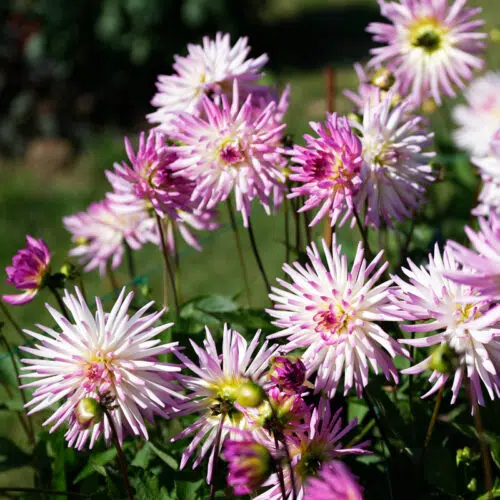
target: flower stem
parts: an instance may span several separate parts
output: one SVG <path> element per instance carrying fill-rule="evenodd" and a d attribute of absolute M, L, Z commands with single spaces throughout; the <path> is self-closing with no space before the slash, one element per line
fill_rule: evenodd
<path fill-rule="evenodd" d="M 276 465 L 277 470 L 277 474 L 280 486 L 282 497 L 283 500 L 287 500 L 286 488 L 285 486 L 283 472 L 281 465 L 278 461 Z M 276 452 L 278 455 L 279 447 L 279 442 L 277 437 L 276 434 L 272 434 L 274 435 L 275 446 Z"/>
<path fill-rule="evenodd" d="M 119 286 L 116 277 L 112 268 L 109 262 L 108 262 L 106 266 L 106 273 L 110 284 L 111 292 L 115 295 L 115 299 Z"/>
<path fill-rule="evenodd" d="M 175 283 L 175 279 L 168 253 L 162 221 L 158 214 L 156 214 L 156 218 L 160 236 L 161 247 L 164 260 L 164 304 L 168 311 L 168 280 L 170 280 L 171 287 L 173 292 L 174 304 L 176 312 L 176 316 L 179 317 L 179 313 L 180 313 L 178 300 Z"/>
<path fill-rule="evenodd" d="M 290 473 L 290 477 L 291 483 L 292 488 L 293 500 L 297 500 L 297 489 L 294 472 L 293 470 L 292 461 L 290 453 L 288 446 L 286 442 L 286 439 L 283 435 L 281 441 L 282 442 L 286 457 Z"/>
<path fill-rule="evenodd" d="M 222 432 L 226 413 L 222 412 L 218 428 L 214 446 L 214 459 L 212 473 L 210 479 L 210 500 L 214 500 L 215 496 L 216 483 L 219 461 L 220 448 L 221 444 Z"/>
<path fill-rule="evenodd" d="M 304 220 L 306 239 L 307 237 L 307 245 L 310 245 L 312 241 L 312 230 L 310 226 L 310 220 L 309 215 L 307 211 L 306 211 L 304 212 L 303 213 Z"/>
<path fill-rule="evenodd" d="M 135 286 L 135 282 L 134 280 L 136 276 L 136 268 L 134 259 L 133 252 L 130 246 L 126 243 L 125 244 L 125 250 L 127 266 L 129 277 L 129 278 Z"/>
<path fill-rule="evenodd" d="M 373 258 L 373 254 L 370 248 L 368 237 L 367 229 L 363 225 L 355 207 L 353 207 L 353 214 L 355 218 L 356 222 L 362 238 L 363 242 L 364 249 L 366 254 L 367 260 L 372 260 Z"/>
<path fill-rule="evenodd" d="M 112 437 L 117 452 L 119 464 L 128 498 L 129 500 L 133 500 L 134 497 L 132 488 L 130 484 L 126 460 L 121 446 L 119 441 L 117 432 L 115 424 L 108 410 L 104 409 L 105 414 L 111 427 Z"/>
<path fill-rule="evenodd" d="M 271 290 L 269 282 L 265 272 L 261 258 L 257 248 L 256 242 L 251 222 L 252 221 L 248 220 L 248 232 L 253 252 L 257 262 L 258 267 L 265 284 L 266 289 L 268 294 L 271 293 Z"/>
<path fill-rule="evenodd" d="M 436 399 L 432 415 L 429 424 L 424 442 L 423 447 L 424 453 L 428 446 L 434 429 L 442 399 L 444 390 L 444 384 L 439 390 Z"/>
<path fill-rule="evenodd" d="M 292 199 L 292 208 L 294 212 L 295 225 L 296 229 L 296 239 L 295 243 L 296 251 L 297 255 L 299 255 L 301 251 L 302 244 L 301 240 L 300 219 L 300 215 L 298 212 L 298 205 L 297 198 L 293 198 L 295 199 Z"/>
<path fill-rule="evenodd" d="M 285 263 L 288 264 L 290 259 L 290 227 L 289 200 L 285 195 L 284 202 L 284 220 L 285 242 Z"/>
<path fill-rule="evenodd" d="M 28 337 L 24 333 L 17 322 L 14 319 L 7 307 L 0 298 L 0 307 L 5 316 L 19 335 L 21 336 L 24 341 L 29 341 Z"/>
<path fill-rule="evenodd" d="M 68 321 L 70 320 L 68 312 L 60 294 L 56 287 L 54 287 L 50 286 L 49 289 L 54 296 L 61 312 L 65 317 Z"/>
<path fill-rule="evenodd" d="M 388 438 L 385 427 L 382 424 L 382 422 L 376 410 L 370 395 L 365 387 L 364 392 L 363 390 L 364 395 L 364 399 L 376 423 L 376 425 L 385 444 L 390 453 L 392 454 L 392 446 Z"/>
<path fill-rule="evenodd" d="M 177 233 L 178 232 L 174 231 L 174 245 L 175 249 L 174 256 L 174 272 L 176 287 L 176 294 L 180 302 L 182 302 L 181 279 L 180 257 Z"/>
<path fill-rule="evenodd" d="M 19 380 L 20 378 L 20 373 L 15 359 L 14 352 L 11 348 L 9 342 L 3 334 L 0 334 L 0 340 L 3 344 L 5 348 L 8 353 L 16 375 L 16 379 Z M 27 413 L 27 410 L 25 410 L 26 414 L 27 424 L 26 432 L 28 437 L 30 441 L 33 446 L 36 444 L 35 439 L 33 423 L 30 417 Z M 23 406 L 26 407 L 27 399 L 25 394 L 24 389 L 19 386 L 19 389 L 23 403 Z"/>
<path fill-rule="evenodd" d="M 231 201 L 228 197 L 227 202 L 226 202 L 231 225 L 235 241 L 240 264 L 243 277 L 248 306 L 252 305 L 251 304 L 251 297 L 249 284 L 247 272 L 243 254 L 237 225 Z"/>

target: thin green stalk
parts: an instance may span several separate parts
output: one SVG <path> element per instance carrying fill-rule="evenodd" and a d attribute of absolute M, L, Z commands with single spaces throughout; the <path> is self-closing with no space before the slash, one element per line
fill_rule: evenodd
<path fill-rule="evenodd" d="M 134 284 L 134 288 L 135 286 L 136 268 L 134 258 L 133 251 L 130 246 L 126 243 L 125 244 L 125 250 L 127 266 L 130 281 Z"/>
<path fill-rule="evenodd" d="M 21 336 L 24 341 L 28 341 L 29 340 L 25 333 L 24 333 L 19 325 L 14 319 L 7 307 L 4 303 L 0 298 L 0 307 L 5 316 L 19 335 Z"/>
<path fill-rule="evenodd" d="M 283 435 L 281 442 L 282 442 L 285 453 L 287 459 L 287 463 L 289 468 L 291 484 L 292 488 L 292 494 L 293 500 L 297 500 L 297 489 L 294 471 L 293 470 L 292 461 L 289 449 L 286 440 L 286 439 Z"/>
<path fill-rule="evenodd" d="M 392 445 L 391 445 L 385 428 L 374 406 L 370 395 L 365 387 L 363 392 L 364 396 L 364 401 L 366 402 L 370 412 L 375 420 L 376 425 L 385 444 L 388 449 L 390 454 L 392 455 Z"/>
<path fill-rule="evenodd" d="M 78 279 L 80 290 L 86 303 L 88 303 L 86 293 L 86 289 L 83 277 L 80 273 Z"/>
<path fill-rule="evenodd" d="M 289 209 L 289 200 L 285 195 L 284 202 L 284 219 L 285 241 L 285 263 L 288 264 L 290 260 L 290 223 L 289 216 L 290 218 Z"/>
<path fill-rule="evenodd" d="M 310 245 L 312 241 L 312 230 L 310 226 L 310 219 L 309 214 L 306 210 L 303 213 L 305 229 L 305 232 L 307 240 L 307 245 Z"/>
<path fill-rule="evenodd" d="M 294 216 L 296 232 L 295 236 L 296 236 L 295 242 L 296 252 L 298 256 L 301 252 L 302 243 L 301 240 L 300 217 L 300 215 L 298 211 L 299 206 L 298 208 L 297 198 L 293 198 L 292 201 L 292 207 L 294 214 Z"/>
<path fill-rule="evenodd" d="M 238 256 L 243 277 L 248 306 L 252 305 L 251 304 L 251 297 L 248 277 L 240 239 L 237 225 L 231 200 L 228 198 L 226 202 L 227 207 L 232 230 L 235 240 Z"/>
<path fill-rule="evenodd" d="M 174 256 L 174 271 L 176 287 L 176 293 L 178 298 L 180 302 L 182 302 L 181 279 L 180 257 L 178 239 L 177 234 L 174 230 L 174 245 L 175 249 Z"/>
<path fill-rule="evenodd" d="M 355 218 L 363 243 L 365 253 L 367 260 L 373 260 L 373 252 L 371 251 L 368 239 L 368 235 L 367 228 L 363 226 L 358 213 L 355 207 L 353 209 L 353 214 Z"/>
<path fill-rule="evenodd" d="M 280 488 L 282 496 L 282 500 L 287 500 L 286 489 L 284 481 L 283 471 L 281 465 L 278 460 L 276 464 L 278 480 L 279 480 Z M 279 451 L 279 442 L 277 437 L 274 433 L 274 435 L 275 449 L 277 455 Z"/>
<path fill-rule="evenodd" d="M 69 321 L 70 320 L 68 312 L 60 294 L 56 287 L 55 287 L 50 286 L 49 289 L 55 298 L 61 312 L 65 317 Z"/>
<path fill-rule="evenodd" d="M 268 294 L 271 293 L 270 285 L 266 274 L 264 268 L 257 246 L 252 226 L 250 219 L 248 221 L 248 232 L 252 249 L 257 262 L 258 267 L 265 284 L 266 289 Z"/>
<path fill-rule="evenodd" d="M 424 453 L 430 442 L 437 418 L 442 400 L 444 389 L 444 384 L 439 390 L 436 399 L 432 415 L 429 424 L 424 442 L 423 447 Z"/>
<path fill-rule="evenodd" d="M 226 413 L 222 413 L 221 416 L 219 426 L 218 428 L 214 446 L 214 460 L 211 478 L 210 491 L 210 500 L 214 500 L 215 496 L 215 492 L 217 477 L 221 440 L 223 427 Z"/>

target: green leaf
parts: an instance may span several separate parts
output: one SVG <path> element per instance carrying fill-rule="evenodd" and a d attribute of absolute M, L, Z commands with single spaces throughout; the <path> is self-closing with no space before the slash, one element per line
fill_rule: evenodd
<path fill-rule="evenodd" d="M 458 494 L 458 484 L 457 469 L 454 457 L 448 448 L 441 446 L 432 446 L 427 449 L 425 456 L 425 477 L 427 482 L 435 486 L 447 494 L 454 495 Z"/>
<path fill-rule="evenodd" d="M 114 459 L 117 453 L 115 448 L 111 448 L 103 452 L 99 452 L 91 455 L 87 464 L 79 473 L 74 481 L 74 484 L 79 483 L 78 482 L 96 472 L 104 476 L 107 476 L 106 470 L 104 466 Z"/>
<path fill-rule="evenodd" d="M 196 493 L 204 483 L 204 479 L 201 479 L 197 481 L 175 481 L 175 491 L 178 500 L 193 500 L 200 497 Z"/>
<path fill-rule="evenodd" d="M 136 489 L 135 500 L 173 500 L 172 496 L 168 492 L 164 486 L 160 488 L 159 481 L 159 477 L 150 475 L 145 478 L 136 480 Z"/>
<path fill-rule="evenodd" d="M 209 313 L 220 312 L 230 312 L 234 311 L 238 309 L 238 305 L 230 298 L 224 296 L 216 295 L 211 295 L 202 298 L 196 301 L 195 305 L 199 310 L 204 311 Z"/>
<path fill-rule="evenodd" d="M 32 460 L 32 457 L 24 452 L 15 444 L 8 439 L 0 436 L 0 472 L 1 472 L 31 464 Z"/>
<path fill-rule="evenodd" d="M 171 468 L 175 470 L 179 469 L 178 468 L 178 464 L 176 460 L 170 455 L 163 451 L 158 448 L 150 442 L 146 443 L 146 445 L 150 447 L 153 452 L 166 464 Z"/>
<path fill-rule="evenodd" d="M 146 442 L 138 451 L 135 456 L 131 464 L 132 466 L 139 467 L 143 469 L 147 469 L 153 454 L 153 449 L 149 446 L 149 442 Z"/>
<path fill-rule="evenodd" d="M 500 478 L 496 477 L 495 482 L 491 491 L 491 498 L 500 498 Z M 488 500 L 490 497 L 489 492 L 486 493 L 476 498 L 478 499 L 475 500 Z"/>

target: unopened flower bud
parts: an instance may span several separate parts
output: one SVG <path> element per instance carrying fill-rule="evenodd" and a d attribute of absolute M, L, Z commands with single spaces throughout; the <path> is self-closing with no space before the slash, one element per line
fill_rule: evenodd
<path fill-rule="evenodd" d="M 455 371 L 458 364 L 458 357 L 456 352 L 449 345 L 445 343 L 438 346 L 432 351 L 429 367 L 434 370 L 440 373 L 448 375 L 452 374 Z"/>
<path fill-rule="evenodd" d="M 84 398 L 79 401 L 74 410 L 75 417 L 82 427 L 89 427 L 101 421 L 103 417 L 103 410 L 99 402 L 92 398 Z"/>
<path fill-rule="evenodd" d="M 271 363 L 271 368 L 268 375 L 270 380 L 280 387 L 287 390 L 295 391 L 304 384 L 306 375 L 306 367 L 299 357 L 288 356 L 275 356 Z"/>
<path fill-rule="evenodd" d="M 245 407 L 249 407 L 253 408 L 258 406 L 265 400 L 266 396 L 264 390 L 257 384 L 250 380 L 239 386 L 236 395 L 236 402 Z"/>
<path fill-rule="evenodd" d="M 472 478 L 468 484 L 467 487 L 468 490 L 472 492 L 476 492 L 477 488 L 477 482 L 476 478 Z"/>
<path fill-rule="evenodd" d="M 248 495 L 254 493 L 255 490 L 263 484 L 273 471 L 273 460 L 267 448 L 255 441 L 250 436 L 242 441 L 230 440 L 225 441 L 223 455 L 225 460 L 228 461 L 228 484 L 232 486 L 235 495 Z"/>
<path fill-rule="evenodd" d="M 393 86 L 395 82 L 395 78 L 393 74 L 389 69 L 382 67 L 377 70 L 371 79 L 371 83 L 382 90 L 387 91 Z"/>
<path fill-rule="evenodd" d="M 469 447 L 465 447 L 462 449 L 457 450 L 456 456 L 456 460 L 457 466 L 463 464 L 468 467 L 471 463 L 472 453 L 470 448 Z"/>
<path fill-rule="evenodd" d="M 67 279 L 72 280 L 76 279 L 81 274 L 78 270 L 77 266 L 71 263 L 66 263 L 61 266 L 60 270 L 60 274 L 64 275 Z"/>

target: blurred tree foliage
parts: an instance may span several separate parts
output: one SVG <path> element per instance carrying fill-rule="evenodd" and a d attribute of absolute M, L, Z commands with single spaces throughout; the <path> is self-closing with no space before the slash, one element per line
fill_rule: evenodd
<path fill-rule="evenodd" d="M 170 73 L 174 53 L 184 54 L 186 42 L 199 40 L 204 33 L 212 35 L 219 30 L 231 32 L 234 37 L 243 35 L 255 21 L 266 0 L 3 0 L 0 4 L 0 150 L 5 153 L 21 153 L 28 139 L 35 136 L 66 137 L 78 144 L 85 140 L 93 125 L 112 124 L 120 126 L 129 126 L 140 121 L 148 110 L 144 104 L 149 102 L 154 92 L 154 84 L 157 74 Z"/>

